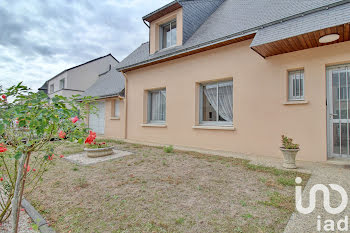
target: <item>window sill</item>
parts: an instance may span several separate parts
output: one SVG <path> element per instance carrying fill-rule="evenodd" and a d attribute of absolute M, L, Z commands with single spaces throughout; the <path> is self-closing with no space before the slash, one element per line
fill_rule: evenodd
<path fill-rule="evenodd" d="M 303 100 L 299 100 L 301 101 L 295 100 L 290 100 L 292 101 L 287 101 L 282 104 L 287 105 L 302 105 L 307 104 L 310 102 Z"/>
<path fill-rule="evenodd" d="M 120 117 L 110 117 L 110 120 L 120 120 Z"/>
<path fill-rule="evenodd" d="M 148 123 L 146 124 L 141 124 L 142 127 L 147 127 L 162 128 L 167 128 L 167 125 L 165 124 L 156 124 Z"/>
<path fill-rule="evenodd" d="M 236 129 L 232 126 L 211 126 L 201 125 L 197 125 L 199 126 L 194 126 L 191 128 L 196 129 L 212 130 L 222 130 L 229 131 L 233 131 Z"/>

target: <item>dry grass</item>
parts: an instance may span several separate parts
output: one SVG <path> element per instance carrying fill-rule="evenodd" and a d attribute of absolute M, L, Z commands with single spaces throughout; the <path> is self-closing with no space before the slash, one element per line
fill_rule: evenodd
<path fill-rule="evenodd" d="M 79 166 L 58 158 L 55 165 L 45 174 L 44 181 L 28 198 L 31 202 L 51 223 L 58 232 L 137 232 L 282 232 L 294 208 L 294 188 L 288 184 L 297 176 L 302 176 L 304 181 L 308 180 L 308 175 L 289 172 L 249 164 L 246 160 L 204 155 L 198 153 L 175 151 L 168 153 L 159 148 L 116 142 L 120 149 L 130 151 L 135 154 L 119 159 L 89 166 Z M 80 145 L 68 144 L 61 148 L 60 152 L 64 154 L 74 153 L 82 149 Z"/>

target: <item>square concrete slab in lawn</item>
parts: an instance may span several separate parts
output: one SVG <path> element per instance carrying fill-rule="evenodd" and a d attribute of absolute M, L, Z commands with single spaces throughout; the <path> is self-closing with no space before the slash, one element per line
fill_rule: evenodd
<path fill-rule="evenodd" d="M 118 150 L 113 150 L 114 153 L 112 155 L 103 157 L 95 158 L 88 158 L 86 152 L 77 153 L 64 158 L 74 163 L 76 163 L 82 165 L 89 165 L 97 163 L 106 161 L 123 157 L 129 155 L 133 154 L 130 152 Z"/>

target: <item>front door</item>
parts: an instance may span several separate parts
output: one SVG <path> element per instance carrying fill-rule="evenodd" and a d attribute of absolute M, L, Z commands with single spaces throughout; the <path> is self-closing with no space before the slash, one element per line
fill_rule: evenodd
<path fill-rule="evenodd" d="M 340 65 L 342 66 L 330 67 L 327 70 L 327 79 L 328 93 L 327 104 L 328 126 L 328 154 L 329 158 L 350 158 L 350 149 L 349 145 L 350 139 L 350 91 L 350 65 Z"/>

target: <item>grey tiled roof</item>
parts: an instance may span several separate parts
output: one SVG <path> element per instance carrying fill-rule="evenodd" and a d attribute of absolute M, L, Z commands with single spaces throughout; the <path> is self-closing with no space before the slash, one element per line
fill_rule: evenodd
<path fill-rule="evenodd" d="M 350 3 L 346 4 L 335 7 L 298 18 L 294 19 L 259 30 L 256 35 L 251 45 L 251 46 L 255 46 L 259 45 L 292 37 L 292 36 L 299 35 L 323 29 L 339 25 L 350 22 Z"/>
<path fill-rule="evenodd" d="M 179 2 L 182 7 L 183 11 L 183 42 L 186 43 L 186 42 L 208 18 L 224 1 L 225 0 L 183 0 Z"/>
<path fill-rule="evenodd" d="M 118 65 L 118 69 L 121 70 L 140 64 L 151 62 L 158 59 L 177 54 L 213 43 L 240 36 L 257 32 L 261 26 L 269 24 L 277 24 L 282 20 L 286 20 L 290 17 L 303 14 L 313 10 L 322 10 L 327 6 L 334 4 L 339 4 L 349 2 L 348 0 L 259 0 L 225 0 L 207 19 L 182 46 L 178 46 L 168 49 L 162 50 L 151 55 L 149 53 L 149 43 L 144 43 L 127 57 Z M 276 35 L 281 32 L 275 31 Z M 206 0 L 197 0 L 201 2 Z M 188 17 L 184 15 L 184 18 Z"/>
<path fill-rule="evenodd" d="M 123 96 L 124 94 L 125 83 L 124 76 L 114 68 L 109 71 L 99 76 L 99 79 L 89 88 L 82 94 L 82 96 L 101 97 L 107 97 L 119 95 Z"/>

